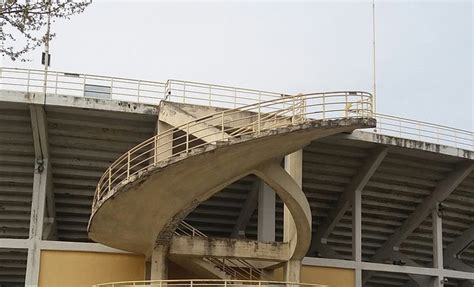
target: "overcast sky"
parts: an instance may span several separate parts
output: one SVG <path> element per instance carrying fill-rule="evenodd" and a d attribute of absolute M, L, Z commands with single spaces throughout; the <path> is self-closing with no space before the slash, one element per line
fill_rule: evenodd
<path fill-rule="evenodd" d="M 67 22 L 55 23 L 52 29 L 57 35 L 51 46 L 52 70 L 86 73 L 164 81 L 170 78 L 207 82 L 289 93 L 340 90 L 361 90 L 372 91 L 372 3 L 366 1 L 248 2 L 132 2 L 94 1 L 82 15 L 76 16 Z M 473 131 L 474 122 L 473 77 L 473 3 L 469 1 L 376 1 L 377 61 L 377 90 L 378 112 L 437 123 Z M 3 65 L 8 66 L 40 68 L 40 49 L 29 56 L 34 62 L 23 64 L 3 59 Z"/>

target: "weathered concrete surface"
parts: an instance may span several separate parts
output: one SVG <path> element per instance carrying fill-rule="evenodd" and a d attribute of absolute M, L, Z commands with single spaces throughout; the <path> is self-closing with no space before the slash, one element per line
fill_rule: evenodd
<path fill-rule="evenodd" d="M 90 109 L 110 111 L 115 111 L 133 113 L 158 115 L 158 110 L 157 106 L 145 104 L 134 103 L 125 101 L 96 99 L 92 98 L 68 96 L 64 95 L 46 94 L 46 101 L 44 93 L 29 93 L 17 91 L 0 90 L 0 102 L 13 102 L 29 104 L 34 104 L 55 106 L 59 106 Z"/>
<path fill-rule="evenodd" d="M 169 255 L 199 257 L 221 257 L 230 258 L 253 259 L 258 258 L 259 260 L 276 261 L 280 261 L 281 262 L 289 260 L 290 256 L 289 243 L 273 242 L 265 242 L 249 240 L 235 239 L 216 239 L 186 236 L 173 236 L 169 249 Z"/>
<path fill-rule="evenodd" d="M 354 131 L 350 134 L 342 134 L 337 136 L 345 139 L 365 141 L 380 144 L 404 148 L 404 154 L 409 150 L 419 150 L 433 153 L 440 154 L 469 159 L 474 159 L 474 151 L 454 147 L 446 145 L 438 144 L 415 140 L 402 138 L 363 131 Z"/>
<path fill-rule="evenodd" d="M 202 278 L 211 279 L 233 279 L 229 275 L 222 271 L 216 268 L 217 267 L 213 264 L 200 258 L 196 258 L 185 256 L 170 255 L 169 257 L 170 261 L 174 262 L 182 267 L 191 271 L 196 275 Z"/>
<path fill-rule="evenodd" d="M 304 193 L 296 181 L 280 166 L 279 161 L 274 160 L 259 166 L 255 169 L 255 174 L 267 183 L 278 195 L 288 209 L 294 222 L 294 230 L 285 240 L 289 241 L 291 254 L 290 258 L 297 259 L 301 259 L 306 255 L 311 243 L 311 233 L 312 221 L 311 210 L 307 199 Z"/>
<path fill-rule="evenodd" d="M 170 239 L 177 224 L 200 203 L 236 180 L 251 173 L 261 164 L 275 158 L 280 158 L 303 147 L 313 140 L 342 132 L 348 132 L 355 129 L 373 127 L 376 120 L 364 118 L 317 121 L 263 132 L 257 135 L 235 138 L 217 145 L 211 144 L 192 150 L 188 155 L 183 154 L 161 162 L 157 166 L 137 176 L 130 181 L 119 186 L 104 197 L 93 212 L 88 227 L 90 239 L 116 248 L 149 255 L 156 241 Z"/>
<path fill-rule="evenodd" d="M 185 132 L 190 134 L 208 143 L 229 138 L 228 137 L 228 134 L 217 128 L 213 125 L 206 122 L 195 121 L 199 118 L 196 118 L 175 105 L 176 104 L 165 102 L 160 103 L 159 121 L 164 122 L 174 127 L 178 127 Z M 182 127 L 188 123 L 192 123 L 192 125 Z M 218 126 L 218 123 L 214 124 Z"/>
<path fill-rule="evenodd" d="M 190 127 L 190 133 L 206 142 L 212 142 L 216 140 L 226 139 L 228 135 L 237 131 L 246 132 L 256 132 L 258 128 L 263 129 L 273 126 L 279 125 L 283 126 L 291 124 L 291 117 L 285 116 L 268 114 L 263 111 L 260 115 L 260 127 L 257 126 L 258 114 L 254 111 L 236 110 L 232 110 L 203 106 L 162 101 L 160 105 L 159 119 L 175 127 L 178 127 L 192 121 L 196 121 L 196 125 Z M 225 125 L 224 135 L 222 135 L 222 128 L 217 128 L 222 126 L 223 121 Z M 223 118 L 217 113 L 225 111 Z M 185 132 L 185 126 L 181 129 Z"/>

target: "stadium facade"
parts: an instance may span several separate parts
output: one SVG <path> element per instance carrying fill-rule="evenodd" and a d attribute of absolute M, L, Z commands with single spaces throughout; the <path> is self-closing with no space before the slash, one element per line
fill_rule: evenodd
<path fill-rule="evenodd" d="M 43 71 L 10 68 L 0 68 L 0 286 L 89 286 L 110 282 L 99 286 L 168 285 L 184 286 L 271 285 L 324 285 L 336 287 L 365 286 L 474 286 L 474 132 L 375 113 L 370 93 L 351 91 L 290 95 L 265 91 L 176 80 L 157 82 L 62 72 L 48 72 L 46 79 Z"/>

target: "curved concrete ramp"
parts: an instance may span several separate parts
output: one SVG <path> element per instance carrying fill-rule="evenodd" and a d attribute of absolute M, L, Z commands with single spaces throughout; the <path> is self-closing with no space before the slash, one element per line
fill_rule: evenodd
<path fill-rule="evenodd" d="M 148 255 L 159 240 L 167 240 L 171 237 L 174 227 L 191 211 L 198 205 L 229 184 L 242 177 L 252 173 L 259 175 L 271 185 L 289 207 L 294 218 L 298 220 L 299 229 L 297 235 L 300 243 L 291 243 L 294 257 L 302 258 L 306 252 L 309 245 L 310 227 L 311 218 L 307 201 L 303 202 L 301 190 L 289 193 L 288 189 L 293 189 L 292 184 L 279 181 L 268 175 L 274 172 L 280 173 L 273 164 L 261 165 L 270 161 L 279 159 L 288 154 L 300 149 L 313 140 L 338 133 L 349 132 L 355 129 L 373 127 L 375 123 L 374 119 L 353 117 L 330 120 L 315 120 L 282 128 L 269 129 L 254 135 L 247 135 L 230 139 L 222 143 L 208 144 L 192 150 L 188 154 L 175 156 L 161 162 L 125 182 L 101 198 L 95 207 L 89 225 L 89 235 L 91 239 L 115 248 Z"/>

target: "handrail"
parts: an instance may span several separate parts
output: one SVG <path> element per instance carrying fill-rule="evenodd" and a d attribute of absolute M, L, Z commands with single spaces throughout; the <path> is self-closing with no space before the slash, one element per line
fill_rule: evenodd
<path fill-rule="evenodd" d="M 355 92 L 341 92 L 339 93 L 318 93 L 303 95 L 290 96 L 215 113 L 166 131 L 144 141 L 131 149 L 120 157 L 108 168 L 100 179 L 97 187 L 93 203 L 93 211 L 104 197 L 115 192 L 118 186 L 129 181 L 136 176 L 150 168 L 154 168 L 162 162 L 179 155 L 189 155 L 194 149 L 208 145 L 215 145 L 219 142 L 224 142 L 247 135 L 256 136 L 265 131 L 311 121 L 353 117 L 372 117 L 372 97 L 369 93 Z M 358 104 L 357 110 L 347 109 L 347 107 Z M 174 141 L 177 145 L 171 145 Z"/>
<path fill-rule="evenodd" d="M 262 279 L 262 276 L 264 276 L 262 269 L 257 268 L 247 261 L 242 259 L 224 258 L 220 258 L 209 256 L 201 258 L 205 261 L 209 262 L 213 265 L 219 270 L 236 279 L 257 280 Z M 175 235 L 182 235 L 196 237 L 207 238 L 207 235 L 197 229 L 185 221 L 181 221 L 175 231 Z"/>
<path fill-rule="evenodd" d="M 118 100 L 158 105 L 161 100 L 166 100 L 181 103 L 192 104 L 234 109 L 256 103 L 288 96 L 287 94 L 260 90 L 171 79 L 165 83 L 159 82 L 93 75 L 53 71 L 49 71 L 47 79 L 47 93 L 55 94 Z M 395 136 L 402 138 L 411 139 L 457 147 L 474 151 L 474 132 L 454 128 L 446 126 L 382 114 L 376 114 L 377 128 L 366 130 L 372 133 Z M 28 92 L 43 92 L 44 71 L 42 70 L 0 67 L 0 88 Z"/>
<path fill-rule="evenodd" d="M 174 280 L 151 280 L 131 281 L 127 281 L 104 283 L 93 285 L 95 287 L 139 286 L 154 286 L 158 287 L 171 286 L 188 287 L 199 286 L 226 287 L 247 285 L 251 286 L 266 287 L 294 287 L 330 287 L 327 285 L 308 283 L 277 281 L 244 280 L 234 280 L 212 279 L 188 279 L 184 280 L 180 279 Z"/>

